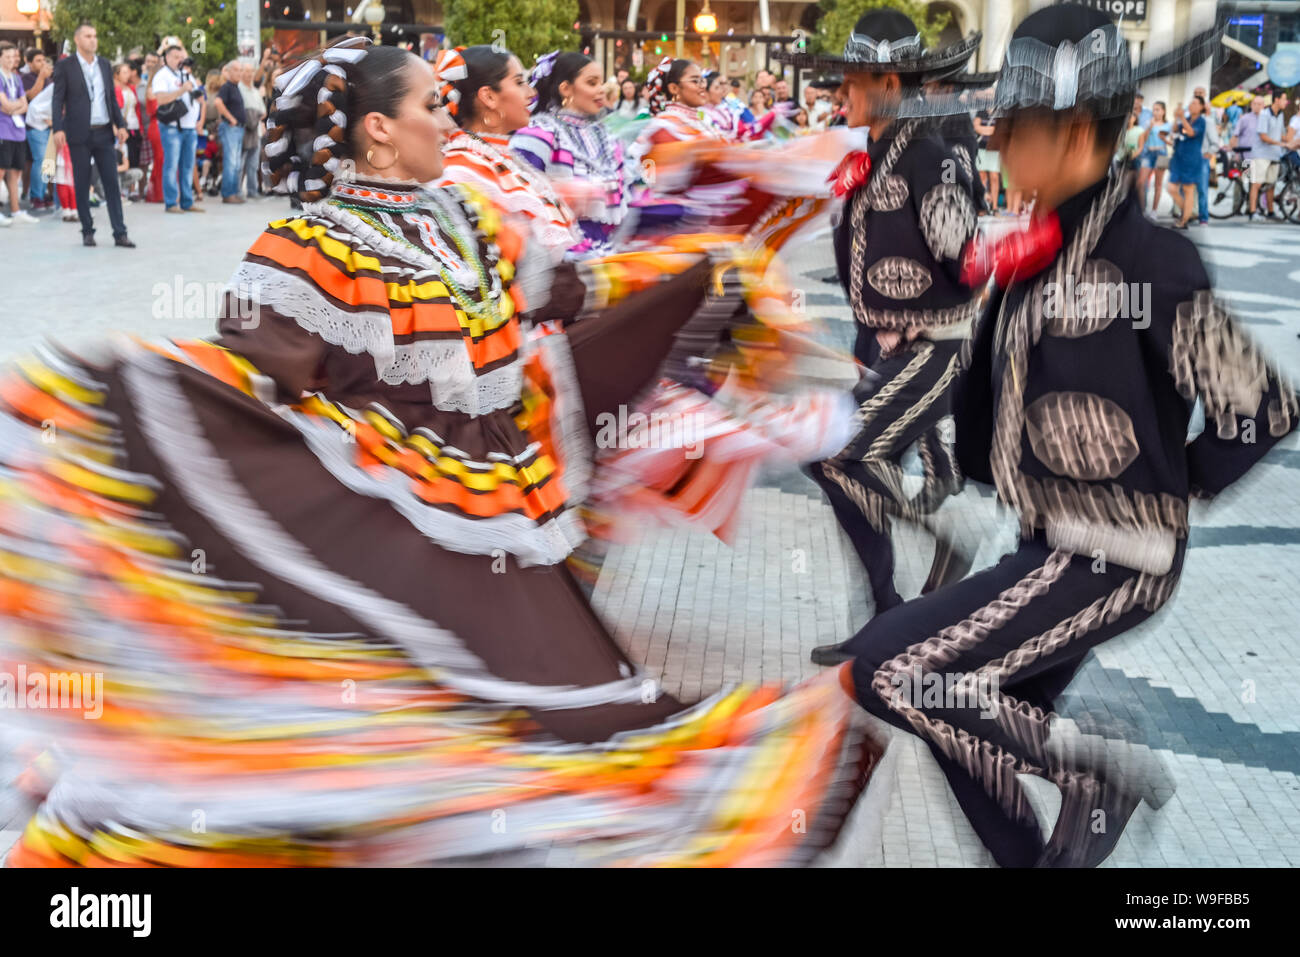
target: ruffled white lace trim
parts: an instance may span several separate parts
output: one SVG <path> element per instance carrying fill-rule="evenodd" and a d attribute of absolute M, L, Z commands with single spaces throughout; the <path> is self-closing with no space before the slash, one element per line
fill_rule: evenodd
<path fill-rule="evenodd" d="M 375 359 L 377 374 L 393 362 L 395 348 L 390 315 L 384 310 L 345 312 L 327 300 L 315 284 L 277 268 L 249 261 L 240 264 L 231 280 L 230 287 L 251 292 L 255 312 L 264 307 L 294 320 L 300 327 L 353 354 L 367 353 Z"/>
<path fill-rule="evenodd" d="M 390 385 L 429 383 L 435 408 L 475 415 L 506 408 L 519 400 L 522 383 L 522 367 L 518 361 L 488 373 L 477 376 L 463 339 L 430 340 L 400 345 L 393 341 L 391 317 L 386 311 L 372 310 L 361 312 L 344 311 L 327 300 L 315 284 L 280 269 L 248 261 L 240 264 L 231 283 L 236 288 L 251 289 L 258 304 L 289 318 L 308 331 L 354 355 L 367 354 L 374 358 L 377 378 Z"/>

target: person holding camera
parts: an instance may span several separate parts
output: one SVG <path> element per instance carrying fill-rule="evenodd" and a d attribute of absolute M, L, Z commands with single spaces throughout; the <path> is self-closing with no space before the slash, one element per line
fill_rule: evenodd
<path fill-rule="evenodd" d="M 163 146 L 163 188 L 165 211 L 169 213 L 204 211 L 194 205 L 193 176 L 196 152 L 196 131 L 200 110 L 198 99 L 193 95 L 197 84 L 187 64 L 184 48 L 172 44 L 163 52 L 163 64 L 151 82 L 151 94 L 157 105 L 156 117 Z"/>
<path fill-rule="evenodd" d="M 264 102 L 264 112 L 269 113 L 273 101 L 272 86 L 274 78 L 281 67 L 283 54 L 277 46 L 273 45 L 263 50 L 261 60 L 255 70 L 252 84 L 262 90 Z"/>

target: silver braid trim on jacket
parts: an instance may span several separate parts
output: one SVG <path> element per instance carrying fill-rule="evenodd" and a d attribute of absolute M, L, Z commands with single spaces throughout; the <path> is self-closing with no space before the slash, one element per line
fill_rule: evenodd
<path fill-rule="evenodd" d="M 1122 529 L 1163 534 L 1171 531 L 1181 538 L 1187 535 L 1187 502 L 1166 492 L 1154 494 L 1126 489 L 1116 483 L 1105 486 L 1062 478 L 1040 478 L 1026 474 L 1020 467 L 1026 416 L 1024 392 L 1029 353 L 1045 331 L 1044 303 L 1049 300 L 1044 291 L 1051 284 L 1064 289 L 1067 275 L 1079 281 L 1089 256 L 1127 193 L 1127 177 L 1114 177 L 1086 214 L 1082 224 L 1052 268 L 1037 279 L 1013 314 L 1000 316 L 994 343 L 1006 356 L 994 426 L 990 460 L 995 484 L 1002 499 L 1019 513 L 1022 534 L 1029 535 L 1036 529 L 1046 528 L 1049 519 L 1108 524 Z"/>

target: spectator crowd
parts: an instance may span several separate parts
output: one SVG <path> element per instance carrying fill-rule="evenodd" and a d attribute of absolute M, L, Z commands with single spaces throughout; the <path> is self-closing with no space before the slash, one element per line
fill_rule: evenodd
<path fill-rule="evenodd" d="M 260 154 L 273 77 L 280 64 L 279 52 L 270 47 L 259 62 L 234 60 L 197 77 L 194 61 L 177 37 L 166 38 L 156 51 L 138 52 L 112 64 L 99 55 L 95 26 L 83 22 L 74 34 L 73 51 L 56 63 L 39 48 L 22 50 L 10 43 L 0 43 L 0 228 L 35 222 L 47 214 L 82 223 L 86 245 L 94 245 L 93 209 L 108 206 L 116 238 L 126 238 L 121 203 L 163 203 L 168 213 L 203 213 L 205 198 L 220 197 L 223 204 L 238 204 L 267 195 L 260 178 Z"/>
<path fill-rule="evenodd" d="M 282 63 L 278 49 L 268 47 L 259 62 L 233 60 L 200 76 L 178 37 L 166 37 L 156 51 L 139 51 L 112 65 L 98 55 L 95 26 L 83 22 L 74 35 L 74 51 L 55 64 L 43 51 L 0 42 L 0 227 L 37 222 L 46 213 L 81 224 L 86 245 L 95 245 L 92 209 L 107 205 L 117 244 L 128 246 L 121 203 L 162 203 L 167 213 L 203 213 L 206 196 L 233 205 L 267 195 L 260 173 L 260 156 L 274 75 Z M 1276 193 L 1281 173 L 1289 167 L 1300 172 L 1300 113 L 1289 115 L 1287 94 L 1255 95 L 1248 103 L 1212 107 L 1202 86 L 1186 104 L 1146 103 L 1139 93 L 1115 159 L 1132 170 L 1143 206 L 1152 216 L 1167 193 L 1176 229 L 1209 222 L 1210 193 L 1229 169 L 1249 171 L 1248 215 L 1252 221 L 1278 217 Z M 705 71 L 706 113 L 722 130 L 742 130 L 746 139 L 780 138 L 821 131 L 845 123 L 845 105 L 836 79 L 809 82 L 796 97 L 787 80 L 761 68 L 752 81 Z M 971 115 L 986 215 L 1023 215 L 1034 200 L 1004 178 L 997 150 L 996 121 L 986 109 Z M 621 68 L 606 86 L 604 111 L 631 120 L 650 115 L 646 85 Z"/>

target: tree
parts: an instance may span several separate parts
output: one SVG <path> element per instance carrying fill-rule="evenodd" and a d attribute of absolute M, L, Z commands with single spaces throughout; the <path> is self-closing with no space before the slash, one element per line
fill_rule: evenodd
<path fill-rule="evenodd" d="M 77 26 L 86 20 L 96 27 L 99 44 L 99 54 L 113 60 L 119 49 L 124 57 L 133 47 L 152 48 L 156 42 L 156 27 L 160 16 L 163 0 L 58 0 L 53 9 L 53 32 L 57 39 L 71 42 Z"/>
<path fill-rule="evenodd" d="M 183 45 L 195 61 L 194 75 L 201 78 L 207 70 L 221 67 L 225 63 L 238 57 L 236 29 L 236 0 L 158 0 L 159 11 L 154 24 L 154 33 L 158 36 L 174 35 L 180 37 Z"/>
<path fill-rule="evenodd" d="M 823 12 L 818 23 L 817 33 L 812 41 L 815 50 L 839 56 L 854 26 L 860 17 L 869 10 L 881 8 L 893 8 L 908 16 L 917 24 L 926 47 L 932 47 L 949 24 L 952 15 L 947 12 L 931 12 L 923 0 L 819 0 Z"/>
<path fill-rule="evenodd" d="M 579 16 L 578 0 L 457 0 L 444 4 L 444 29 L 453 47 L 497 43 L 517 55 L 527 72 L 537 56 L 555 49 L 575 49 L 579 41 L 573 27 Z"/>
<path fill-rule="evenodd" d="M 71 40 L 78 24 L 84 20 L 96 26 L 99 40 L 99 53 L 112 60 L 117 58 L 118 52 L 125 58 L 134 47 L 155 51 L 162 36 L 178 36 L 189 53 L 195 60 L 195 73 L 200 76 L 208 69 L 219 66 L 237 56 L 236 19 L 236 0 L 58 0 L 54 7 L 54 33 L 60 39 Z"/>

